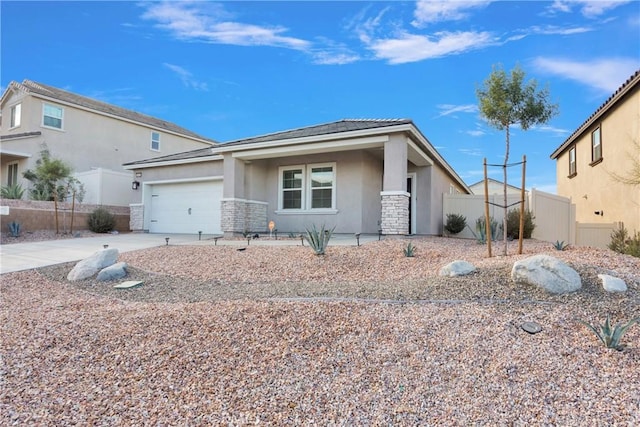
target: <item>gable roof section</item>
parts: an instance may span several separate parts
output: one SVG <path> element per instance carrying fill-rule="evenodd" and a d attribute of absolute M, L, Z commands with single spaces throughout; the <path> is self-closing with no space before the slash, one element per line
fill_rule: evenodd
<path fill-rule="evenodd" d="M 550 155 L 551 159 L 557 159 L 559 155 L 563 152 L 591 126 L 595 122 L 598 120 L 618 103 L 622 98 L 640 85 L 640 68 L 620 86 L 587 120 L 575 131 Z"/>
<path fill-rule="evenodd" d="M 487 181 L 490 183 L 498 184 L 503 186 L 503 182 L 489 177 L 488 176 Z M 480 180 L 468 186 L 472 188 L 484 183 L 484 180 Z M 507 187 L 516 190 L 520 191 L 521 189 L 522 188 L 507 183 Z M 527 190 L 525 189 L 525 191 L 529 191 Z"/>
<path fill-rule="evenodd" d="M 193 139 L 197 139 L 201 142 L 213 145 L 218 143 L 217 142 L 170 122 L 143 114 L 90 98 L 79 95 L 60 89 L 25 79 L 21 84 L 12 80 L 3 96 L 3 101 L 6 94 L 10 90 L 27 93 L 37 97 L 72 105 L 77 106 L 103 114 L 138 123 Z"/>
<path fill-rule="evenodd" d="M 142 160 L 124 163 L 123 168 L 129 170 L 139 168 L 144 168 L 160 166 L 165 166 L 189 163 L 195 163 L 204 161 L 223 160 L 222 156 L 213 153 L 213 146 L 204 148 L 166 155 Z"/>

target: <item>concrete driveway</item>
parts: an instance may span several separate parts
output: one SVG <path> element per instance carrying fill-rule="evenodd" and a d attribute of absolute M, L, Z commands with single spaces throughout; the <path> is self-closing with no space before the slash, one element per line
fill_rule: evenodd
<path fill-rule="evenodd" d="M 166 238 L 169 237 L 169 245 L 224 245 L 247 246 L 247 240 L 227 240 L 220 238 L 216 243 L 212 236 L 202 236 L 201 241 L 197 235 L 188 234 L 121 233 L 123 234 L 107 234 L 96 237 L 86 237 L 23 243 L 0 245 L 0 274 L 31 269 L 63 263 L 82 260 L 107 245 L 112 248 L 117 248 L 121 253 L 136 250 L 166 245 Z M 300 240 L 279 240 L 271 239 L 267 236 L 249 241 L 249 245 L 301 245 Z M 353 234 L 341 235 L 335 234 L 330 241 L 330 245 L 356 245 L 357 241 Z M 378 239 L 378 235 L 361 235 L 360 244 Z"/>

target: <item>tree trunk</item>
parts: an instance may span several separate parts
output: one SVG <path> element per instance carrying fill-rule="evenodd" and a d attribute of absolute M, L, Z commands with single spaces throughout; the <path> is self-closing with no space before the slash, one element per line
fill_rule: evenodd
<path fill-rule="evenodd" d="M 503 171 L 503 211 L 504 215 L 503 220 L 503 241 L 504 245 L 503 250 L 503 255 L 506 256 L 507 254 L 507 216 L 508 212 L 507 185 L 507 166 L 509 157 L 509 153 L 510 131 L 508 123 L 506 129 L 506 151 L 504 160 Z"/>

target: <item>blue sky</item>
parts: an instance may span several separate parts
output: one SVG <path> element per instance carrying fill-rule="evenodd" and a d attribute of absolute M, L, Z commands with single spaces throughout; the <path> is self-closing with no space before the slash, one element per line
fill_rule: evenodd
<path fill-rule="evenodd" d="M 561 113 L 546 125 L 524 131 L 512 129 L 510 161 L 518 161 L 527 154 L 527 187 L 555 192 L 555 164 L 548 156 L 640 66 L 640 1 L 511 1 L 387 2 L 383 1 L 195 2 L 1 2 L 1 90 L 14 80 L 30 79 L 171 121 L 220 142 L 348 118 L 410 118 L 469 185 L 482 179 L 482 162 L 501 163 L 504 155 L 504 133 L 489 127 L 478 115 L 476 91 L 498 63 L 508 72 L 518 63 L 531 79 L 548 88 Z M 509 184 L 520 185 L 520 168 L 509 169 Z M 491 168 L 490 176 L 501 180 L 501 168 Z"/>

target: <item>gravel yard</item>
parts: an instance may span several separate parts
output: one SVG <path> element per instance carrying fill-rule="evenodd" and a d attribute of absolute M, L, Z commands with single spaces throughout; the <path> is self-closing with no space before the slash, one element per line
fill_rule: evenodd
<path fill-rule="evenodd" d="M 442 238 L 415 238 L 416 257 L 405 258 L 402 251 L 409 240 L 386 240 L 357 247 L 331 246 L 324 257 L 315 256 L 307 246 L 249 246 L 243 251 L 228 245 L 167 246 L 120 254 L 120 260 L 130 264 L 128 280 L 143 280 L 142 287 L 117 291 L 111 283 L 65 281 L 72 264 L 2 275 L 1 425 L 199 425 L 203 424 L 348 425 L 638 425 L 640 421 L 640 324 L 630 328 L 623 339 L 624 351 L 607 350 L 576 318 L 601 323 L 608 312 L 616 323 L 640 316 L 640 259 L 591 248 L 571 248 L 560 253 L 544 242 L 525 240 L 525 254 L 486 258 L 486 248 L 471 241 Z M 581 274 L 583 290 L 558 297 L 512 283 L 509 274 L 514 260 L 542 252 L 564 260 Z M 480 271 L 461 278 L 437 277 L 438 269 L 457 258 L 474 263 Z M 629 289 L 625 294 L 604 293 L 596 275 L 606 272 L 625 280 Z M 542 332 L 533 336 L 519 328 L 525 320 L 542 324 Z M 513 241 L 508 253 L 517 252 Z"/>

